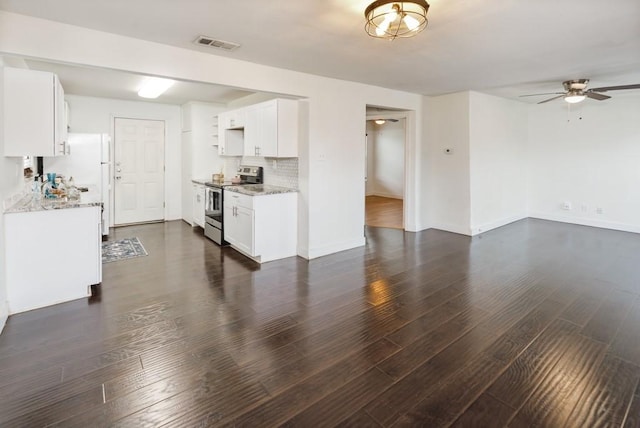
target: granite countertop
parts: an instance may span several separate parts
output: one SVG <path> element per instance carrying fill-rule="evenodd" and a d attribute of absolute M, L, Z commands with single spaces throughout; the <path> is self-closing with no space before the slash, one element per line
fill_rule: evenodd
<path fill-rule="evenodd" d="M 211 180 L 210 178 L 208 179 L 201 178 L 203 179 L 197 178 L 191 179 L 192 183 L 204 185 L 208 182 L 212 181 Z"/>
<path fill-rule="evenodd" d="M 249 185 L 244 185 L 228 186 L 223 189 L 233 192 L 251 196 L 272 195 L 276 194 L 291 193 L 296 193 L 299 191 L 295 189 L 277 186 L 262 184 L 247 184 Z"/>
<path fill-rule="evenodd" d="M 42 198 L 38 199 L 34 198 L 33 194 L 29 193 L 5 210 L 5 214 L 12 213 L 21 213 L 39 211 L 51 210 L 97 206 L 102 206 L 101 195 L 97 188 L 89 186 L 89 192 L 80 192 L 80 199 L 74 200 L 68 200 L 67 198 L 53 199 Z"/>

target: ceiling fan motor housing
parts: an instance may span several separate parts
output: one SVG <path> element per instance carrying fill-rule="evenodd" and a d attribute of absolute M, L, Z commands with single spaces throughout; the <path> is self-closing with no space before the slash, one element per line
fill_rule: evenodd
<path fill-rule="evenodd" d="M 589 79 L 576 79 L 572 80 L 568 80 L 563 82 L 563 86 L 566 92 L 567 91 L 582 91 L 586 88 L 589 81 Z"/>

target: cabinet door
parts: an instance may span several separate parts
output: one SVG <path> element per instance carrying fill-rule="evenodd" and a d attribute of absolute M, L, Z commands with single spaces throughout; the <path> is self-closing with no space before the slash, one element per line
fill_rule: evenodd
<path fill-rule="evenodd" d="M 205 219 L 204 214 L 205 207 L 204 206 L 205 191 L 204 186 L 193 184 L 193 224 L 204 228 Z"/>
<path fill-rule="evenodd" d="M 246 116 L 246 109 L 242 108 L 243 109 L 232 110 L 234 111 L 229 112 L 229 119 L 228 128 L 242 128 L 245 126 Z"/>
<path fill-rule="evenodd" d="M 262 104 L 258 115 L 260 135 L 259 155 L 267 157 L 278 157 L 278 102 L 276 100 Z"/>
<path fill-rule="evenodd" d="M 55 136 L 55 155 L 64 155 L 69 154 L 68 137 L 67 121 L 64 96 L 64 90 L 56 75 L 54 75 L 54 81 L 55 91 L 54 95 L 55 101 L 54 112 L 55 128 L 54 132 Z"/>
<path fill-rule="evenodd" d="M 239 228 L 237 219 L 235 215 L 235 210 L 236 206 L 230 203 L 224 203 L 223 211 L 224 225 L 224 239 L 232 245 L 236 245 L 238 241 L 238 232 Z"/>
<path fill-rule="evenodd" d="M 259 105 L 250 107 L 246 109 L 246 118 L 244 132 L 244 156 L 258 156 L 258 148 L 260 144 L 260 131 L 259 114 L 260 110 Z"/>
<path fill-rule="evenodd" d="M 4 106 L 4 156 L 53 156 L 57 154 L 55 143 L 55 130 L 57 126 L 54 113 L 56 97 L 56 87 L 53 73 L 24 69 L 18 69 L 7 67 L 3 69 L 4 94 L 2 102 Z"/>
<path fill-rule="evenodd" d="M 235 246 L 241 250 L 252 256 L 256 256 L 254 249 L 254 211 L 250 209 L 240 206 L 236 206 L 236 222 L 237 226 Z"/>

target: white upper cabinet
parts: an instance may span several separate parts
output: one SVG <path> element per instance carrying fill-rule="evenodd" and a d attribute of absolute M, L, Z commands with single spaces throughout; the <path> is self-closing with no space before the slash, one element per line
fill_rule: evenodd
<path fill-rule="evenodd" d="M 246 112 L 244 108 L 228 111 L 219 115 L 219 125 L 220 129 L 237 129 L 244 128 L 246 119 Z"/>
<path fill-rule="evenodd" d="M 276 99 L 257 104 L 247 108 L 247 116 L 245 128 L 245 135 L 244 156 L 275 157 L 298 157 L 298 102 L 294 100 L 282 99 Z"/>
<path fill-rule="evenodd" d="M 218 152 L 220 156 L 242 156 L 244 149 L 244 130 L 246 115 L 245 109 L 242 109 L 242 113 L 237 110 L 224 112 L 218 114 L 217 140 Z"/>
<path fill-rule="evenodd" d="M 52 73 L 25 69 L 20 69 L 5 67 L 3 71 L 3 92 L 4 130 L 3 134 L 4 142 L 4 156 L 55 156 L 67 154 L 67 126 L 65 114 L 64 91 L 56 75 Z"/>

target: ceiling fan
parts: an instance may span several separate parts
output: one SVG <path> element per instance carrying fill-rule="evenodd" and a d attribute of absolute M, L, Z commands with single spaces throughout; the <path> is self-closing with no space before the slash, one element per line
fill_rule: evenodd
<path fill-rule="evenodd" d="M 560 98 L 564 98 L 565 101 L 569 103 L 577 103 L 582 101 L 586 98 L 589 98 L 601 101 L 611 98 L 610 96 L 602 94 L 600 93 L 615 90 L 640 89 L 640 84 L 634 84 L 586 89 L 589 79 L 576 79 L 574 80 L 568 80 L 563 82 L 564 92 L 545 93 L 535 94 L 521 95 L 521 97 L 525 97 L 547 95 L 557 95 L 553 97 L 539 102 L 537 103 L 540 104 L 545 103 Z"/>

